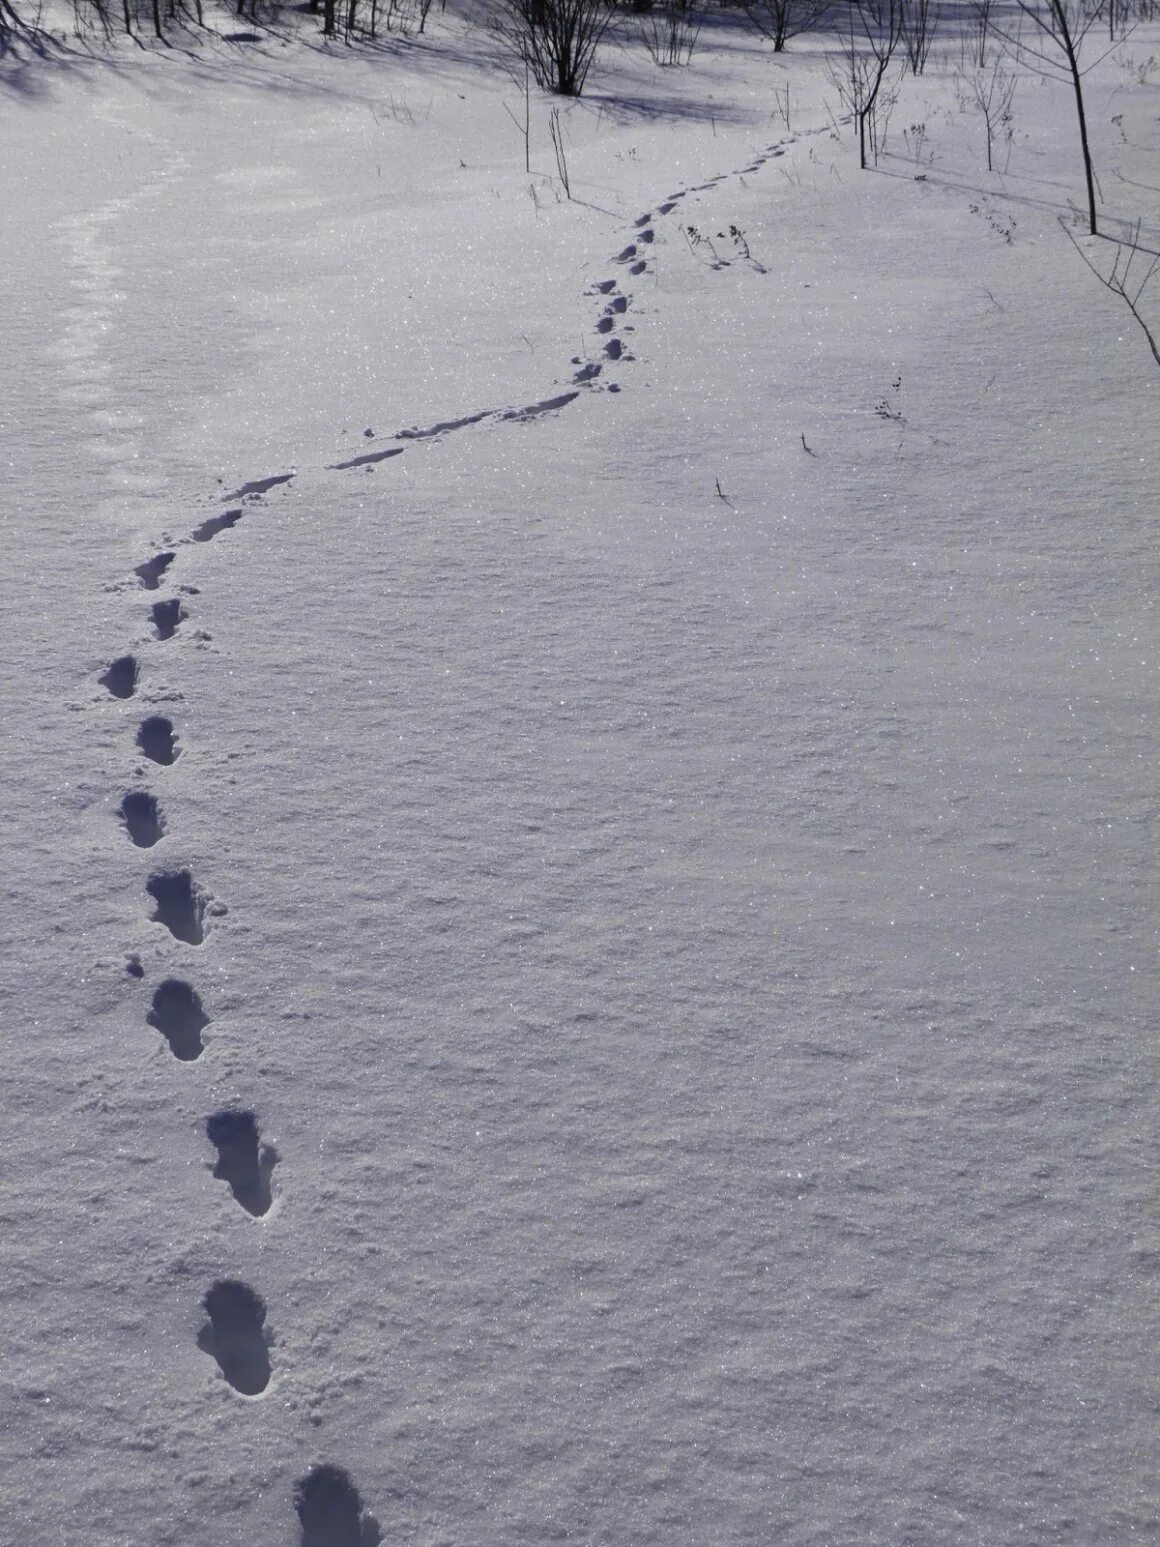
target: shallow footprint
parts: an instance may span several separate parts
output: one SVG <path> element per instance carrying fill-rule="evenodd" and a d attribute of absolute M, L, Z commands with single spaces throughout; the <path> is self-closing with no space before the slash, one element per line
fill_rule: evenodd
<path fill-rule="evenodd" d="M 199 995 L 188 983 L 175 979 L 167 979 L 160 984 L 153 994 L 152 1007 L 146 1017 L 147 1023 L 155 1028 L 166 1039 L 171 1051 L 179 1061 L 196 1061 L 204 1051 L 201 1033 L 212 1021 L 205 1013 Z"/>
<path fill-rule="evenodd" d="M 154 846 L 164 834 L 165 830 L 163 818 L 156 797 L 144 791 L 132 791 L 125 794 L 118 812 L 132 842 L 138 847 L 147 848 Z"/>
<path fill-rule="evenodd" d="M 278 1158 L 276 1150 L 272 1146 L 260 1145 L 258 1126 L 253 1112 L 228 1109 L 214 1113 L 206 1121 L 206 1135 L 218 1151 L 218 1161 L 213 1170 L 214 1177 L 228 1183 L 237 1202 L 253 1216 L 260 1217 L 267 1213 L 272 1203 L 270 1176 Z"/>
<path fill-rule="evenodd" d="M 162 923 L 176 939 L 191 945 L 201 945 L 204 941 L 203 921 L 207 903 L 205 896 L 194 886 L 190 870 L 154 873 L 147 882 L 145 887 L 157 906 L 152 921 Z"/>
<path fill-rule="evenodd" d="M 158 588 L 161 578 L 175 557 L 175 551 L 164 551 L 138 566 L 134 570 L 144 588 L 154 590 Z"/>
<path fill-rule="evenodd" d="M 264 1391 L 269 1382 L 271 1370 L 263 1327 L 266 1317 L 266 1307 L 261 1297 L 245 1283 L 235 1280 L 220 1280 L 213 1285 L 204 1298 L 203 1307 L 210 1321 L 198 1336 L 198 1347 L 215 1358 L 229 1384 L 243 1395 L 255 1396 Z"/>
<path fill-rule="evenodd" d="M 294 1500 L 301 1527 L 300 1547 L 377 1547 L 382 1539 L 378 1524 L 373 1515 L 363 1509 L 358 1491 L 346 1471 L 334 1465 L 315 1465 L 296 1486 Z"/>
<path fill-rule="evenodd" d="M 138 663 L 132 655 L 125 655 L 112 661 L 98 680 L 108 691 L 111 695 L 119 699 L 126 699 L 132 696 L 136 689 L 138 678 Z"/>
<path fill-rule="evenodd" d="M 601 294 L 610 294 L 616 287 L 616 279 L 608 279 L 597 284 L 595 288 Z"/>
<path fill-rule="evenodd" d="M 171 638 L 180 624 L 188 616 L 180 600 L 175 597 L 154 603 L 151 609 L 151 619 L 157 639 L 164 641 Z"/>
<path fill-rule="evenodd" d="M 172 722 L 163 716 L 150 716 L 140 723 L 135 743 L 148 759 L 162 766 L 171 766 L 179 755 Z"/>
<path fill-rule="evenodd" d="M 647 267 L 647 263 L 643 260 L 641 260 L 631 266 L 630 271 L 632 275 L 637 276 L 644 272 Z"/>

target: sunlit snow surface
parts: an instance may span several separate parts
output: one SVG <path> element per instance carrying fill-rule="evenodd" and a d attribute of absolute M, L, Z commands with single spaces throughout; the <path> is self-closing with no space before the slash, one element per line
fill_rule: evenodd
<path fill-rule="evenodd" d="M 1006 179 L 986 174 L 979 124 L 956 103 L 957 37 L 903 93 L 878 173 L 861 173 L 817 44 L 774 60 L 728 18 L 707 28 L 690 70 L 657 72 L 626 27 L 564 119 L 574 202 L 556 184 L 545 102 L 533 101 L 531 177 L 492 40 L 448 15 L 379 58 L 269 42 L 5 69 L 2 365 L 5 860 L 2 1541 L 23 1547 L 349 1547 L 358 1525 L 418 1547 L 1143 1543 L 1157 1540 L 1156 549 L 1160 375 L 1129 313 L 1086 272 L 1056 221 L 1082 193 L 1067 92 L 1025 82 Z M 1160 149 L 1151 24 L 1090 77 L 1093 134 L 1112 233 L 1142 213 Z"/>

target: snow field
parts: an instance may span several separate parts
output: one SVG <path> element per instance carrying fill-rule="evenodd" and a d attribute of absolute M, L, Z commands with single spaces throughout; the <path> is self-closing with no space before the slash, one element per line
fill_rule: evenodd
<path fill-rule="evenodd" d="M 699 54 L 680 93 L 622 56 L 568 117 L 579 206 L 529 194 L 501 80 L 429 47 L 391 65 L 257 52 L 240 81 L 194 61 L 82 76 L 91 118 L 71 82 L 16 112 L 30 222 L 6 240 L 22 262 L 43 253 L 43 282 L 14 298 L 13 473 L 11 788 L 19 857 L 9 880 L 11 1079 L 6 1299 L 12 1322 L 6 1504 L 27 1543 L 293 1542 L 295 1485 L 320 1462 L 345 1469 L 391 1542 L 1135 1542 L 1154 1534 L 1150 1200 L 1155 925 L 1152 544 L 1156 378 L 1141 339 L 1073 256 L 1054 221 L 1076 171 L 1045 89 L 1025 112 L 1028 195 L 990 179 L 950 126 L 921 182 L 894 157 L 871 177 L 815 110 L 792 135 L 769 123 L 768 64 L 732 43 Z M 1155 136 L 1113 59 L 1104 110 Z M 951 113 L 948 78 L 914 82 L 915 101 Z M 330 1547 L 354 1542 L 350 1494 L 339 1496 Z M 47 193 L 35 158 L 71 169 Z"/>

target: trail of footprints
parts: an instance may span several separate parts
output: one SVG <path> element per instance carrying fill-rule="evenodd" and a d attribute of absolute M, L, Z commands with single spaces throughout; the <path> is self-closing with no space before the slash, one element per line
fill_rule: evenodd
<path fill-rule="evenodd" d="M 222 1378 L 242 1399 L 259 1400 L 273 1377 L 265 1300 L 253 1286 L 237 1278 L 220 1278 L 207 1287 L 201 1299 L 202 1322 L 197 1347 L 214 1360 Z M 204 1121 L 205 1148 L 213 1154 L 212 1173 L 246 1216 L 259 1221 L 269 1214 L 274 1204 L 273 1174 L 279 1158 L 276 1148 L 263 1137 L 258 1113 L 240 1105 L 209 1112 Z M 170 833 L 170 817 L 160 781 L 185 753 L 182 739 L 168 714 L 141 713 L 132 732 L 140 781 L 123 792 L 115 816 L 131 847 L 153 852 Z M 299 1522 L 301 1547 L 374 1547 L 382 1540 L 376 1520 L 363 1506 L 357 1489 L 344 1469 L 327 1464 L 312 1467 L 294 1488 L 293 1503 Z M 148 865 L 142 880 L 147 916 L 184 949 L 203 948 L 214 920 L 227 912 L 185 866 L 162 862 Z M 207 1051 L 206 1034 L 213 1020 L 189 975 L 165 975 L 151 988 L 145 1020 L 174 1061 L 195 1065 Z M 180 593 L 161 596 L 147 607 L 144 619 L 153 639 L 111 661 L 97 677 L 110 698 L 129 703 L 147 683 L 148 650 L 175 639 L 190 616 L 185 599 L 198 593 L 186 585 Z M 156 592 L 167 586 L 183 544 L 174 544 L 136 566 L 133 575 L 139 591 Z M 236 506 L 202 522 L 190 533 L 189 544 L 205 544 L 238 525 L 246 510 Z M 233 497 L 255 502 L 294 475 L 281 475 L 245 484 Z M 140 982 L 148 975 L 140 953 L 126 958 L 126 976 Z"/>
<path fill-rule="evenodd" d="M 330 470 L 370 469 L 403 453 L 408 442 L 433 439 L 484 421 L 526 422 L 569 405 L 586 386 L 617 392 L 618 384 L 601 380 L 610 364 L 632 360 L 626 340 L 631 299 L 615 276 L 596 281 L 590 293 L 602 304 L 594 329 L 600 346 L 594 358 L 573 357 L 572 389 L 521 408 L 487 409 L 430 426 L 400 430 L 389 445 L 330 465 Z M 222 1377 L 244 1399 L 260 1399 L 272 1377 L 266 1303 L 251 1284 L 225 1277 L 208 1286 L 200 1303 L 204 1318 L 197 1345 L 215 1361 Z M 239 1106 L 210 1112 L 203 1121 L 207 1148 L 215 1153 L 212 1171 L 247 1217 L 263 1219 L 274 1206 L 273 1174 L 279 1158 L 275 1147 L 263 1138 L 257 1113 Z M 347 1473 L 335 1465 L 314 1465 L 295 1486 L 293 1501 L 300 1527 L 300 1547 L 376 1547 L 382 1536 Z M 180 733 L 166 714 L 144 713 L 132 734 L 142 760 L 138 774 L 157 788 L 140 783 L 123 793 L 116 815 L 127 841 L 136 849 L 154 851 L 170 834 L 170 813 L 159 792 L 166 773 L 186 754 Z M 227 913 L 185 866 L 149 862 L 143 883 L 148 919 L 190 952 L 203 949 L 215 919 Z M 185 976 L 165 976 L 152 988 L 145 1020 L 177 1063 L 196 1064 L 206 1052 L 205 1034 L 213 1021 L 196 987 Z M 171 571 L 183 546 L 208 543 L 239 525 L 249 507 L 297 476 L 291 471 L 246 482 L 225 498 L 241 502 L 201 522 L 183 543 L 170 545 L 134 567 L 137 589 L 154 593 L 171 584 Z M 153 640 L 110 661 L 97 679 L 111 698 L 128 703 L 137 696 L 146 678 L 144 650 L 175 640 L 190 616 L 183 598 L 198 595 L 188 584 L 151 602 L 146 615 Z M 688 193 L 716 185 L 721 178 L 678 192 L 635 220 L 633 237 L 612 260 L 632 278 L 648 270 L 647 251 L 655 241 L 655 217 L 669 215 Z M 148 974 L 136 952 L 126 959 L 126 976 L 139 982 Z M 773 145 L 744 170 L 752 172 L 784 149 Z"/>

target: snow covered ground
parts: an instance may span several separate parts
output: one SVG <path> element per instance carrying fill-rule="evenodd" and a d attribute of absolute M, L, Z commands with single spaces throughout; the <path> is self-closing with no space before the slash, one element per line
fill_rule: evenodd
<path fill-rule="evenodd" d="M 907 78 L 878 170 L 862 173 L 816 38 L 776 60 L 726 13 L 707 27 L 688 70 L 657 71 L 623 26 L 576 103 L 533 100 L 531 176 L 515 123 L 523 100 L 486 34 L 452 11 L 374 54 L 272 37 L 4 68 L 1 401 L 5 787 L 2 1540 L 16 1547 L 354 1547 L 353 1523 L 299 1527 L 294 1490 L 319 1463 L 343 1469 L 389 1545 L 1135 1544 L 1160 1540 L 1157 1458 L 1157 521 L 1160 373 L 1127 309 L 1090 276 L 1059 226 L 1083 191 L 1068 91 L 1029 77 L 1019 87 L 1006 174 L 987 174 L 980 120 L 962 105 L 954 27 L 921 79 Z M 1087 80 L 1107 228 L 1157 246 L 1158 23 L 1113 50 Z M 574 199 L 563 198 L 547 130 L 560 107 Z"/>

